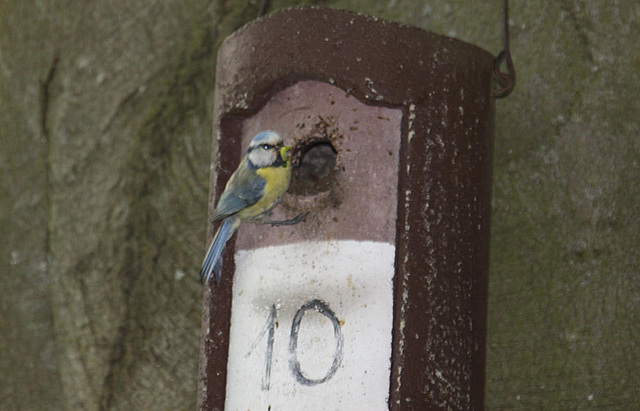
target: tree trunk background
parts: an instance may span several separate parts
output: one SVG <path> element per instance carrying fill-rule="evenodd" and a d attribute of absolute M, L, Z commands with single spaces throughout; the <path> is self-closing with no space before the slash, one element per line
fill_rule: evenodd
<path fill-rule="evenodd" d="M 260 1 L 141 0 L 137 1 L 1 0 L 0 5 L 0 199 L 0 410 L 184 410 L 195 409 L 202 289 L 197 274 L 205 246 L 215 54 L 221 39 L 255 17 Z M 512 47 L 519 81 L 511 96 L 497 102 L 487 378 L 487 409 L 587 409 L 640 410 L 640 254 L 638 250 L 640 183 L 640 8 L 636 0 L 612 1 L 511 2 Z M 498 53 L 501 48 L 501 1 L 312 1 L 316 4 L 362 12 L 453 36 Z M 272 1 L 270 10 L 310 2 Z"/>

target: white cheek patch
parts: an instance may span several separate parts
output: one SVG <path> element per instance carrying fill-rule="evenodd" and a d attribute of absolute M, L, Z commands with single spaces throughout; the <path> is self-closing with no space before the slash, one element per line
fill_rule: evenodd
<path fill-rule="evenodd" d="M 256 167 L 260 168 L 270 166 L 276 159 L 278 154 L 272 149 L 264 150 L 261 146 L 251 150 L 248 155 L 249 159 Z"/>

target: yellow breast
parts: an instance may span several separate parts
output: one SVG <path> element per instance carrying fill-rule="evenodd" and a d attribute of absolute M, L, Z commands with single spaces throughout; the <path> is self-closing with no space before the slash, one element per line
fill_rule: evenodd
<path fill-rule="evenodd" d="M 256 170 L 256 174 L 265 179 L 264 195 L 257 203 L 240 211 L 237 215 L 244 220 L 250 220 L 259 218 L 263 214 L 274 208 L 278 203 L 287 190 L 291 177 L 291 165 L 289 161 L 286 167 L 267 167 Z"/>

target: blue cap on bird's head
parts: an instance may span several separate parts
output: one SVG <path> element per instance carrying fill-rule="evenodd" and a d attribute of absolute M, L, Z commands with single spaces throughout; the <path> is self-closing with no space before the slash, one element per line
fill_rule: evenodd
<path fill-rule="evenodd" d="M 252 139 L 247 150 L 248 151 L 254 148 L 262 145 L 277 146 L 283 143 L 282 138 L 276 132 L 270 131 L 264 131 L 259 133 Z"/>

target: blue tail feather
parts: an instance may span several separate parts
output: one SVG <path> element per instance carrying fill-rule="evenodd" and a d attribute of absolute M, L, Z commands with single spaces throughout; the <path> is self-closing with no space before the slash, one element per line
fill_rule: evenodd
<path fill-rule="evenodd" d="M 235 215 L 224 219 L 214 238 L 203 262 L 200 274 L 202 281 L 206 284 L 210 280 L 212 273 L 215 273 L 215 280 L 217 285 L 220 281 L 221 277 L 221 270 L 222 266 L 221 261 L 221 256 L 225 246 L 230 237 L 234 234 L 239 224 L 239 220 Z"/>

